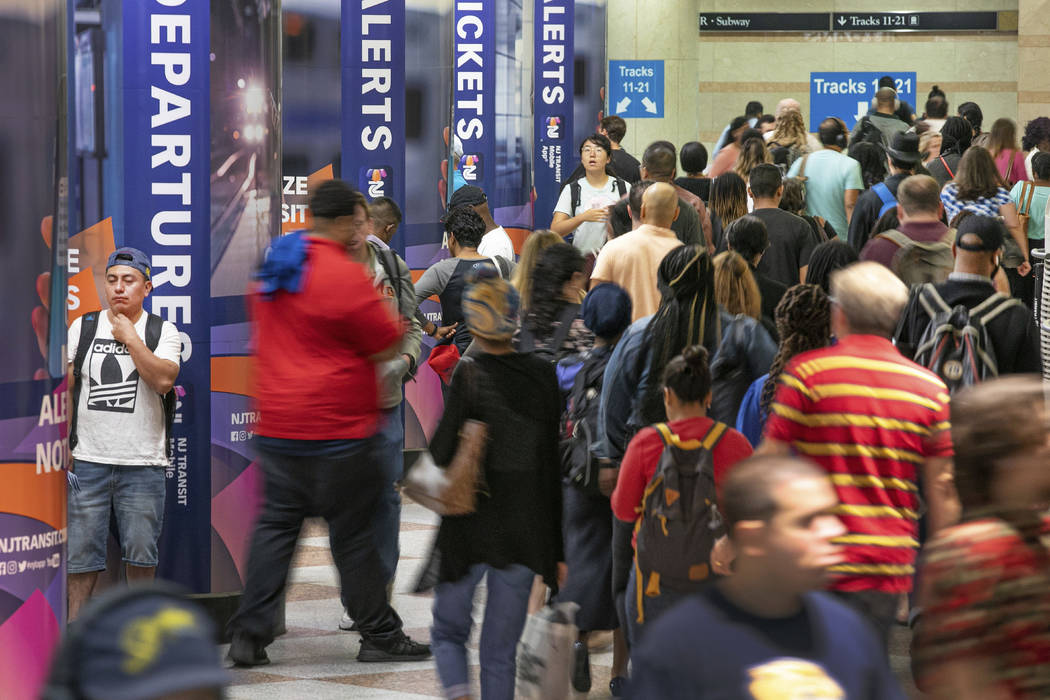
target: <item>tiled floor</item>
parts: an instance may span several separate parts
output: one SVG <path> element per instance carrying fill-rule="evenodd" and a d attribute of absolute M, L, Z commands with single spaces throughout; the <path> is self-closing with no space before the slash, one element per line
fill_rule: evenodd
<path fill-rule="evenodd" d="M 290 577 L 286 617 L 288 632 L 267 648 L 272 664 L 250 670 L 234 669 L 235 684 L 229 691 L 228 698 L 259 700 L 325 700 L 329 698 L 397 698 L 407 700 L 442 697 L 433 661 L 390 664 L 361 664 L 355 660 L 360 637 L 355 633 L 339 631 L 337 626 L 341 616 L 337 575 L 328 550 L 327 528 L 322 521 L 309 521 L 303 529 Z M 429 640 L 431 596 L 409 594 L 436 531 L 437 517 L 417 504 L 403 507 L 401 530 L 401 558 L 395 585 L 393 604 L 404 620 L 406 632 L 417 640 Z M 587 698 L 611 698 L 608 688 L 611 651 L 592 653 L 593 690 Z M 907 641 L 902 630 L 897 630 L 891 648 L 891 660 L 899 678 L 908 674 Z M 476 634 L 469 645 L 473 682 L 477 688 L 478 659 Z M 475 620 L 479 619 L 481 600 L 476 602 Z"/>

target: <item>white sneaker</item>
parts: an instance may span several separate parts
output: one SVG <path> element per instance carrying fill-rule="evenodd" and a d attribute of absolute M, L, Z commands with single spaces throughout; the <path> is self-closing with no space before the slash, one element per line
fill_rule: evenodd
<path fill-rule="evenodd" d="M 345 631 L 357 631 L 356 624 L 350 617 L 344 609 L 344 612 L 338 626 L 339 629 Z"/>

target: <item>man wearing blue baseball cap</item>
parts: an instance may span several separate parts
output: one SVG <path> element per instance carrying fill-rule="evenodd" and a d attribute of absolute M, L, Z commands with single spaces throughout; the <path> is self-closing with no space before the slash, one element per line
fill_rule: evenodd
<path fill-rule="evenodd" d="M 170 425 L 174 415 L 175 399 L 173 387 L 179 372 L 181 341 L 175 325 L 143 310 L 143 302 L 152 289 L 149 258 L 140 250 L 123 246 L 112 253 L 107 262 L 105 281 L 106 311 L 88 313 L 75 320 L 69 330 L 67 347 L 72 403 L 69 439 L 73 460 L 68 502 L 68 575 L 69 618 L 75 620 L 84 601 L 91 595 L 100 571 L 105 570 L 110 511 L 116 514 L 122 555 L 128 581 L 152 580 L 158 560 L 157 544 L 163 520 Z"/>

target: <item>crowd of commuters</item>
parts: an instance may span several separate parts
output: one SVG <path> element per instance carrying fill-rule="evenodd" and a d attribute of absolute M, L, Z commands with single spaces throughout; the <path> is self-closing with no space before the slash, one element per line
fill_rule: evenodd
<path fill-rule="evenodd" d="M 898 97 L 888 76 L 853 130 L 831 115 L 808 132 L 797 100 L 783 99 L 771 116 L 755 101 L 727 125 L 710 156 L 703 144 L 656 141 L 636 160 L 621 147 L 626 123 L 610 116 L 580 146 L 580 167 L 563 185 L 549 227 L 526 238 L 518 258 L 479 188 L 464 184 L 451 194 L 443 221 L 449 254 L 416 279 L 389 244 L 402 216 L 392 200 L 368 201 L 343 181 L 321 183 L 311 195 L 312 229 L 275 240 L 261 269 L 253 311 L 259 417 L 254 444 L 266 479 L 262 512 L 252 537 L 243 602 L 230 624 L 232 661 L 239 666 L 263 665 L 300 525 L 310 515 L 327 519 L 346 614 L 338 626 L 361 633 L 360 662 L 434 659 L 447 698 L 472 697 L 467 648 L 478 585 L 487 588 L 480 642 L 480 692 L 483 699 L 514 698 L 516 648 L 528 614 L 550 600 L 578 604 L 571 684 L 579 693 L 590 690 L 589 647 L 613 630 L 612 691 L 617 698 L 754 697 L 904 698 L 887 662 L 890 632 L 912 606 L 914 678 L 934 698 L 1037 698 L 1050 696 L 1050 551 L 1043 536 L 1050 532 L 1050 412 L 1033 314 L 1032 250 L 1043 245 L 1050 176 L 1050 118 L 1032 120 L 1018 145 L 1015 124 L 1001 118 L 983 135 L 980 107 L 967 102 L 950 116 L 946 94 L 934 87 L 920 115 Z M 471 423 L 488 426 L 472 513 L 444 516 L 417 591 L 434 591 L 430 645 L 410 640 L 390 602 L 398 550 L 404 384 L 419 372 L 423 333 L 435 339 L 428 363 L 441 376 L 445 408 L 428 448 L 438 466 L 456 461 Z M 162 449 L 164 402 L 144 402 L 134 430 L 149 430 L 151 454 L 114 455 L 101 436 L 131 417 L 101 415 L 93 391 L 78 395 L 80 424 L 70 515 L 71 615 L 75 615 L 105 557 L 99 512 L 117 511 L 128 571 L 155 566 L 157 524 L 125 501 L 147 499 L 145 481 L 115 491 L 107 474 L 130 459 L 148 466 Z M 110 260 L 106 289 L 112 311 L 93 319 L 93 333 L 126 345 L 145 395 L 167 395 L 179 367 L 167 344 L 175 327 L 153 328 L 141 308 L 150 280 L 137 251 L 121 249 Z M 102 365 L 70 345 L 74 377 Z M 433 295 L 441 301 L 441 323 L 428 320 L 417 307 Z"/>

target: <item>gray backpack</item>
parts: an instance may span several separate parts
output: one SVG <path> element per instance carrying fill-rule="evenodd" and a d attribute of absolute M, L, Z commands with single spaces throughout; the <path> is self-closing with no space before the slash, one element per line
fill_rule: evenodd
<path fill-rule="evenodd" d="M 938 283 L 945 281 L 954 268 L 954 259 L 952 248 L 956 233 L 955 229 L 949 229 L 939 241 L 927 242 L 915 241 L 899 230 L 892 229 L 875 236 L 894 243 L 898 248 L 893 257 L 890 267 L 893 272 L 909 287 L 919 284 Z"/>

